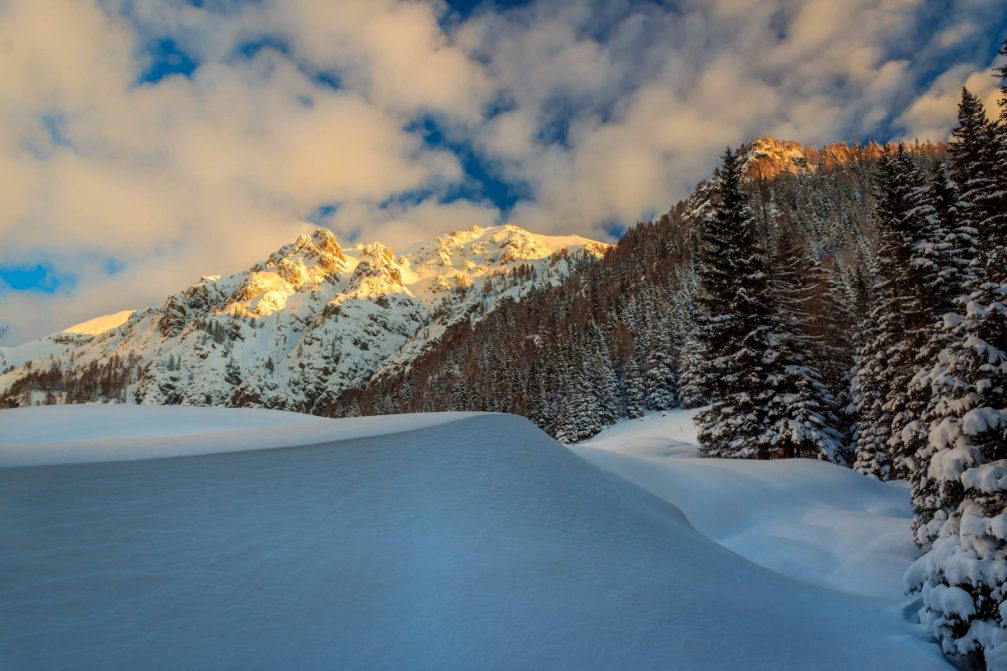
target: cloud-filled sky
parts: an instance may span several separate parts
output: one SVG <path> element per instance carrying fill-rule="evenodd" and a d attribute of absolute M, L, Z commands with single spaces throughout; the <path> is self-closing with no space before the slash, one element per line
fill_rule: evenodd
<path fill-rule="evenodd" d="M 665 210 L 708 173 L 722 148 L 768 134 L 813 144 L 839 140 L 947 138 L 961 86 L 967 85 L 993 106 L 996 84 L 988 73 L 1007 28 L 1003 0 L 759 0 L 461 2 L 365 0 L 0 0 L 0 323 L 10 326 L 9 345 L 102 313 L 154 304 L 206 274 L 238 272 L 315 224 L 330 227 L 344 244 L 380 240 L 395 249 L 454 229 L 508 222 L 542 233 L 569 232 L 610 240 L 626 226 Z"/>

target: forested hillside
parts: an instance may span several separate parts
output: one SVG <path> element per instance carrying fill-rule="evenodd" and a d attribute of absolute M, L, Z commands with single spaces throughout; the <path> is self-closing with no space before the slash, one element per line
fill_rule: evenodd
<path fill-rule="evenodd" d="M 636 417 L 646 409 L 701 405 L 717 391 L 709 388 L 712 371 L 702 368 L 708 354 L 700 327 L 702 256 L 710 241 L 704 239 L 704 225 L 721 207 L 725 170 L 698 186 L 692 196 L 656 220 L 635 225 L 599 263 L 583 268 L 559 284 L 503 306 L 477 325 L 459 324 L 448 331 L 439 343 L 400 374 L 376 377 L 362 393 L 348 392 L 331 411 L 346 414 L 468 408 L 522 413 L 560 439 L 571 443 L 589 436 L 621 417 Z M 872 144 L 865 146 L 833 145 L 816 150 L 765 137 L 730 155 L 738 184 L 748 200 L 754 235 L 766 251 L 765 280 L 791 312 L 792 348 L 812 351 L 822 369 L 820 385 L 841 432 L 849 431 L 847 387 L 856 344 L 851 327 L 868 313 L 869 270 L 875 263 L 877 233 L 869 211 L 874 201 L 872 186 L 887 148 Z M 845 441 L 831 435 L 826 446 L 806 444 L 780 449 L 780 454 L 820 454 L 841 462 L 851 458 Z M 926 143 L 906 149 L 915 162 L 930 169 L 945 153 L 944 146 Z"/>

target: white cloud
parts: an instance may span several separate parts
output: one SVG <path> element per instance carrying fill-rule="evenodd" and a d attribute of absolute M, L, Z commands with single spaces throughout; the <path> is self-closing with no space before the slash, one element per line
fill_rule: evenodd
<path fill-rule="evenodd" d="M 966 87 L 983 101 L 988 114 L 992 117 L 997 113 L 1000 90 L 996 82 L 990 75 L 990 66 L 979 68 L 969 64 L 960 64 L 949 69 L 934 81 L 930 87 L 910 104 L 896 121 L 897 125 L 905 130 L 903 139 L 910 140 L 918 138 L 942 141 L 949 139 L 950 133 L 956 119 L 957 105 L 961 98 L 961 87 Z"/>
<path fill-rule="evenodd" d="M 536 2 L 506 11 L 488 7 L 459 23 L 441 1 L 349 0 L 263 0 L 220 14 L 176 0 L 76 1 L 7 0 L 0 13 L 0 266 L 50 261 L 60 273 L 76 275 L 76 286 L 53 296 L 11 291 L 0 294 L 0 320 L 13 326 L 9 342 L 43 333 L 102 312 L 154 303 L 206 273 L 238 271 L 305 229 L 304 217 L 321 203 L 340 204 L 327 223 L 342 239 L 383 240 L 395 248 L 450 230 L 508 220 L 541 231 L 602 235 L 605 222 L 631 223 L 668 207 L 708 173 L 723 147 L 769 133 L 813 143 L 862 137 L 891 126 L 893 135 L 946 137 L 960 86 L 966 83 L 994 102 L 994 81 L 987 76 L 990 54 L 976 50 L 999 12 L 997 0 L 965 0 L 937 17 L 928 0 L 686 0 L 674 8 L 637 2 Z M 467 181 L 459 157 L 405 129 L 420 115 L 432 116 L 453 141 L 470 143 L 490 169 L 531 191 L 505 218 L 490 202 L 461 200 L 441 204 L 439 197 Z M 149 61 L 144 49 L 149 40 L 170 37 L 201 62 L 191 78 L 172 76 L 150 86 L 134 83 Z M 239 45 L 264 40 L 270 45 L 251 59 L 234 57 Z M 115 276 L 104 271 L 108 258 L 126 264 Z M 321 73 L 340 82 L 338 91 L 318 80 Z M 401 193 L 429 194 L 428 198 L 395 198 Z M 936 78 L 930 72 L 939 63 L 948 64 Z"/>

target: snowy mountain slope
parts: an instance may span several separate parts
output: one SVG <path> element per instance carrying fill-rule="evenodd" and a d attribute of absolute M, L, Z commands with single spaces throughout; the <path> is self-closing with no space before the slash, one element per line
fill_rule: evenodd
<path fill-rule="evenodd" d="M 119 325 L 108 329 L 112 316 L 77 326 L 78 333 L 57 334 L 3 353 L 6 372 L 0 378 L 0 403 L 8 406 L 81 401 L 136 401 L 148 404 L 227 405 L 292 409 L 328 414 L 353 414 L 353 408 L 336 407 L 343 392 L 364 385 L 379 369 L 386 371 L 404 367 L 454 323 L 478 320 L 507 298 L 519 298 L 536 287 L 557 282 L 579 264 L 599 258 L 609 246 L 574 236 L 553 237 L 533 234 L 512 225 L 455 232 L 412 247 L 399 257 L 379 243 L 343 250 L 330 232 L 322 228 L 283 247 L 247 271 L 226 277 L 208 275 L 192 287 L 171 296 L 159 307 L 136 311 Z"/>
<path fill-rule="evenodd" d="M 47 359 L 51 356 L 58 356 L 70 349 L 87 342 L 93 337 L 119 326 L 126 322 L 134 311 L 126 310 L 97 317 L 69 327 L 61 331 L 17 346 L 9 347 L 0 346 L 0 371 L 12 367 L 19 367 L 32 360 Z"/>
<path fill-rule="evenodd" d="M 90 335 L 61 332 L 53 334 L 11 347 L 0 347 L 0 370 L 9 371 L 15 368 L 23 366 L 30 361 L 40 360 L 47 360 L 51 357 L 61 355 L 68 350 L 84 344 L 91 340 Z"/>
<path fill-rule="evenodd" d="M 943 669 L 947 664 L 888 601 L 834 591 L 768 571 L 713 542 L 694 529 L 676 507 L 587 463 L 519 417 L 482 415 L 390 435 L 351 438 L 320 445 L 165 459 L 0 469 L 0 648 L 13 668 L 91 668 L 646 669 Z M 413 420 L 405 416 L 388 424 L 399 432 Z M 25 411 L 0 411 L 0 420 Z"/>
<path fill-rule="evenodd" d="M 910 528 L 913 514 L 906 482 L 878 482 L 831 463 L 807 459 L 747 461 L 698 457 L 693 419 L 698 409 L 653 413 L 641 419 L 623 421 L 573 448 L 577 454 L 593 463 L 623 477 L 682 509 L 692 524 L 704 534 L 755 563 L 783 574 L 846 592 L 900 600 L 904 593 L 902 577 L 917 555 Z"/>

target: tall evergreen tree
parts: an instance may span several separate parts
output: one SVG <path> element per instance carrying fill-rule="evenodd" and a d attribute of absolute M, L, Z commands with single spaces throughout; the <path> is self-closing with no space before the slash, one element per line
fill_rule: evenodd
<path fill-rule="evenodd" d="M 682 281 L 682 286 L 674 295 L 673 318 L 672 323 L 679 346 L 679 356 L 677 362 L 677 385 L 678 403 L 684 408 L 694 408 L 704 405 L 706 397 L 703 387 L 704 369 L 708 359 L 705 353 L 700 331 L 701 325 L 701 313 L 697 303 L 698 288 L 695 274 L 691 268 Z"/>
<path fill-rule="evenodd" d="M 946 165 L 942 163 L 935 166 L 933 180 L 921 206 L 929 225 L 929 237 L 919 248 L 915 263 L 929 267 L 929 273 L 925 288 L 929 302 L 927 333 L 918 351 L 916 376 L 909 387 L 917 420 L 902 433 L 906 453 L 913 455 L 914 468 L 910 474 L 915 515 L 913 524 L 915 541 L 921 546 L 928 546 L 933 536 L 930 523 L 939 505 L 938 482 L 929 475 L 929 464 L 935 449 L 929 439 L 929 429 L 934 420 L 934 406 L 941 395 L 935 395 L 930 373 L 937 364 L 940 353 L 949 342 L 950 334 L 944 323 L 944 315 L 957 309 L 958 297 L 966 287 L 972 285 L 981 267 L 977 262 L 975 230 L 963 225 L 958 216 L 958 190 Z"/>
<path fill-rule="evenodd" d="M 911 383 L 920 364 L 920 348 L 925 344 L 933 314 L 930 290 L 934 286 L 937 270 L 930 256 L 933 231 L 932 207 L 919 206 L 926 190 L 925 178 L 903 145 L 897 151 L 884 153 L 875 187 L 874 221 L 878 238 L 877 261 L 876 304 L 871 316 L 873 340 L 862 348 L 858 362 L 857 385 L 861 399 L 855 469 L 882 479 L 894 477 L 909 478 L 917 467 L 914 457 L 921 429 L 918 419 L 926 400 L 910 393 Z"/>
<path fill-rule="evenodd" d="M 972 229 L 984 242 L 977 249 L 982 265 L 989 271 L 1007 265 L 1007 214 L 1004 201 L 1007 194 L 1002 193 L 1003 171 L 1000 163 L 1002 144 L 999 140 L 1003 128 L 989 120 L 981 100 L 967 89 L 963 89 L 958 111 L 958 123 L 952 134 L 948 150 L 951 158 L 952 176 L 960 190 L 960 199 L 957 213 L 965 227 Z"/>
<path fill-rule="evenodd" d="M 702 451 L 705 455 L 746 458 L 769 458 L 771 413 L 768 403 L 771 392 L 766 388 L 767 364 L 775 358 L 771 351 L 772 307 L 765 265 L 765 250 L 742 183 L 742 166 L 738 153 L 727 149 L 722 157 L 722 165 L 716 183 L 716 200 L 710 216 L 702 223 L 701 244 L 697 257 L 700 286 L 698 303 L 702 311 L 701 336 L 709 359 L 703 370 L 702 387 L 714 404 L 696 417 Z"/>
<path fill-rule="evenodd" d="M 676 381 L 669 355 L 661 349 L 656 349 L 648 355 L 645 381 L 646 395 L 646 409 L 651 410 L 662 410 L 677 406 Z"/>
<path fill-rule="evenodd" d="M 849 457 L 837 414 L 837 402 L 823 380 L 816 354 L 820 340 L 809 332 L 812 293 L 811 278 L 813 264 L 793 235 L 785 235 L 778 240 L 773 258 L 771 287 L 773 291 L 775 308 L 773 336 L 771 340 L 775 371 L 764 382 L 773 393 L 770 399 L 772 457 L 813 457 L 846 465 Z"/>
<path fill-rule="evenodd" d="M 943 318 L 944 346 L 926 378 L 932 388 L 926 476 L 913 487 L 917 510 L 917 540 L 930 544 L 927 552 L 907 571 L 906 586 L 922 595 L 921 621 L 936 635 L 945 653 L 975 668 L 1007 668 L 1007 240 L 1004 236 L 1004 172 L 996 162 L 1005 142 L 1003 125 L 989 122 L 979 101 L 965 90 L 951 148 L 955 178 L 963 185 L 960 213 L 975 230 L 983 269 L 965 280 L 957 312 Z M 1007 86 L 1000 103 L 1007 107 Z"/>
<path fill-rule="evenodd" d="M 962 313 L 945 321 L 952 341 L 945 347 L 931 376 L 936 399 L 929 439 L 935 449 L 926 468 L 934 487 L 925 491 L 935 499 L 928 503 L 930 520 L 922 519 L 917 532 L 925 539 L 933 539 L 930 549 L 907 573 L 907 585 L 923 595 L 922 621 L 935 633 L 947 654 L 972 660 L 989 668 L 1007 668 L 1007 445 L 1007 278 L 986 282 L 962 300 Z"/>
<path fill-rule="evenodd" d="M 893 417 L 901 408 L 892 404 L 892 396 L 899 393 L 891 356 L 896 356 L 907 373 L 909 353 L 905 349 L 902 338 L 907 329 L 906 316 L 903 311 L 904 290 L 903 281 L 911 254 L 911 246 L 902 234 L 899 223 L 906 208 L 904 186 L 894 154 L 886 150 L 880 161 L 878 174 L 873 185 L 874 203 L 872 218 L 878 239 L 873 293 L 875 300 L 867 325 L 870 334 L 857 353 L 856 371 L 853 382 L 855 396 L 858 400 L 858 427 L 854 468 L 860 472 L 884 480 L 896 477 L 895 460 L 889 442 Z"/>
<path fill-rule="evenodd" d="M 624 367 L 623 383 L 621 387 L 623 392 L 625 417 L 632 419 L 643 416 L 646 406 L 644 383 L 634 351 L 629 357 Z"/>

